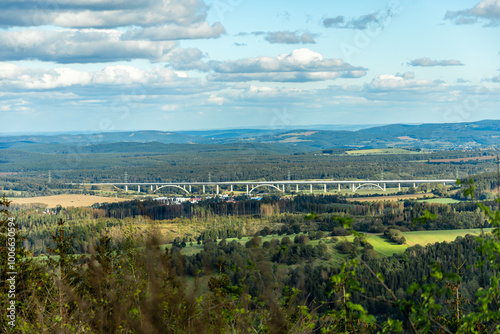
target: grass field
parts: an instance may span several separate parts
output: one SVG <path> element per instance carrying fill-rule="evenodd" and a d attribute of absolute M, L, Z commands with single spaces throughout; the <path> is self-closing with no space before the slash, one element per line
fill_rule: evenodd
<path fill-rule="evenodd" d="M 408 199 L 420 199 L 426 196 L 434 196 L 431 194 L 407 194 L 405 195 L 381 196 L 368 197 L 352 198 L 348 198 L 345 200 L 350 201 L 368 202 L 381 201 L 398 201 Z"/>
<path fill-rule="evenodd" d="M 90 206 L 96 203 L 105 203 L 103 202 L 113 203 L 130 200 L 121 198 L 107 197 L 84 195 L 66 194 L 64 195 L 59 195 L 39 197 L 23 198 L 13 198 L 12 201 L 13 204 L 33 204 L 37 203 L 46 204 L 50 208 L 54 208 L 58 205 L 61 205 L 63 207 L 83 207 Z"/>
<path fill-rule="evenodd" d="M 457 230 L 424 231 L 406 232 L 402 233 L 408 242 L 402 246 L 391 242 L 386 239 L 380 234 L 366 234 L 367 240 L 381 256 L 386 257 L 390 256 L 396 253 L 401 253 L 411 246 L 433 244 L 439 242 L 452 242 L 458 237 L 468 235 L 466 234 L 476 235 L 480 235 L 480 229 L 461 229 Z M 182 250 L 182 254 L 187 255 L 192 255 L 200 252 L 203 248 L 203 244 L 199 245 L 193 242 L 193 246 L 188 245 Z M 320 239 L 329 246 L 332 256 L 332 261 L 336 262 L 336 258 L 340 256 L 333 248 L 330 239 L 331 237 Z M 274 238 L 280 240 L 285 236 L 270 235 L 262 238 L 261 244 Z M 243 246 L 251 237 L 243 237 L 242 239 L 232 238 L 225 239 L 229 242 L 233 240 L 238 240 Z M 320 240 L 312 240 L 311 245 L 317 245 Z M 299 234 L 287 235 L 293 241 L 296 235 L 301 235 Z M 353 237 L 348 235 L 347 240 L 352 241 Z M 483 229 L 487 233 L 493 229 L 489 229 Z M 171 245 L 164 245 L 163 248 L 167 247 L 171 247 Z M 342 237 L 338 237 L 340 241 Z"/>
<path fill-rule="evenodd" d="M 442 241 L 450 242 L 454 240 L 459 236 L 464 236 L 468 234 L 475 235 L 479 235 L 481 231 L 478 229 L 460 229 L 458 230 L 452 230 L 430 231 L 404 232 L 403 234 L 406 239 L 408 246 L 420 245 L 424 246 L 428 244 L 432 244 L 438 242 L 444 242 Z M 486 233 L 491 231 L 491 228 L 483 229 Z"/>
<path fill-rule="evenodd" d="M 404 245 L 399 245 L 390 242 L 381 235 L 367 235 L 367 239 L 369 243 L 373 245 L 374 248 L 381 256 L 386 257 L 393 255 L 395 253 L 400 253 L 410 246 L 406 244 Z"/>
<path fill-rule="evenodd" d="M 420 202 L 435 203 L 444 204 L 448 204 L 459 203 L 462 201 L 450 198 L 432 198 L 430 199 L 424 199 L 418 201 Z"/>

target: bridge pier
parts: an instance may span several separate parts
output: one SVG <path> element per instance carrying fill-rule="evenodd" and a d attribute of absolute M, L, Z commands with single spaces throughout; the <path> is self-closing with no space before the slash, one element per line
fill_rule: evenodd
<path fill-rule="evenodd" d="M 355 184 L 352 184 L 352 192 L 355 192 Z"/>
<path fill-rule="evenodd" d="M 192 190 L 191 185 L 189 185 L 189 191 L 191 194 Z"/>
<path fill-rule="evenodd" d="M 217 183 L 216 188 L 216 194 L 219 195 L 220 189 L 219 190 L 219 186 Z"/>
<path fill-rule="evenodd" d="M 285 184 L 282 184 L 282 190 L 283 188 L 282 192 L 285 193 Z"/>
<path fill-rule="evenodd" d="M 328 185 L 324 184 L 324 193 L 328 192 L 327 191 L 327 186 Z"/>
<path fill-rule="evenodd" d="M 386 184 L 384 182 L 384 185 L 383 190 L 386 191 Z"/>
<path fill-rule="evenodd" d="M 203 185 L 203 189 L 202 190 L 204 194 L 205 192 L 205 185 Z"/>
<path fill-rule="evenodd" d="M 141 192 L 140 185 L 138 185 L 138 192 L 140 193 Z"/>
<path fill-rule="evenodd" d="M 310 193 L 312 194 L 313 193 L 312 184 L 310 184 Z"/>
<path fill-rule="evenodd" d="M 231 192 L 233 192 L 233 185 L 231 183 Z"/>
<path fill-rule="evenodd" d="M 341 189 L 341 185 L 339 182 L 338 187 L 338 191 L 340 194 Z"/>
<path fill-rule="evenodd" d="M 159 187 L 158 186 L 157 184 L 156 186 L 156 191 L 157 191 Z"/>
<path fill-rule="evenodd" d="M 413 183 L 413 188 L 416 188 L 416 183 Z"/>
<path fill-rule="evenodd" d="M 153 191 L 153 185 L 150 186 L 151 191 Z"/>
<path fill-rule="evenodd" d="M 398 188 L 400 192 L 401 190 L 401 185 L 402 184 L 398 183 Z"/>
<path fill-rule="evenodd" d="M 296 190 L 297 194 L 299 190 L 299 187 L 297 183 L 296 185 Z"/>
<path fill-rule="evenodd" d="M 125 189 L 125 191 L 128 192 L 128 186 L 126 184 Z"/>
<path fill-rule="evenodd" d="M 248 196 L 249 192 L 249 187 L 247 183 L 246 188 L 246 193 Z"/>

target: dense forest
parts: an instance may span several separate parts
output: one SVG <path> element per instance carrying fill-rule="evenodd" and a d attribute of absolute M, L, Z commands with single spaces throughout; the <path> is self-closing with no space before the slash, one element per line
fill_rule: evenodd
<path fill-rule="evenodd" d="M 180 226 L 193 227 L 200 226 L 199 230 L 193 230 L 190 235 L 184 236 L 185 242 L 195 242 L 199 240 L 231 238 L 243 235 L 243 227 L 254 224 L 253 228 L 257 233 L 256 226 L 267 226 L 269 234 L 280 236 L 304 232 L 321 231 L 326 235 L 341 236 L 346 234 L 346 230 L 335 222 L 332 218 L 339 216 L 353 219 L 352 228 L 359 232 L 372 233 L 384 233 L 392 229 L 405 232 L 410 231 L 468 229 L 478 227 L 490 227 L 485 216 L 470 202 L 465 201 L 452 204 L 442 204 L 413 201 L 397 202 L 348 202 L 337 195 L 300 195 L 290 199 L 283 199 L 279 197 L 265 197 L 259 201 L 245 199 L 235 202 L 227 202 L 216 199 L 211 199 L 194 204 L 168 205 L 153 200 L 145 201 L 136 200 L 128 202 L 105 204 L 95 208 L 55 208 L 51 214 L 45 214 L 43 209 L 36 206 L 29 208 L 18 206 L 13 207 L 19 228 L 25 233 L 24 246 L 36 255 L 47 254 L 47 249 L 55 246 L 50 236 L 57 228 L 57 221 L 61 219 L 67 221 L 66 230 L 73 235 L 72 246 L 77 253 L 89 253 L 92 242 L 99 239 L 101 235 L 121 229 L 129 225 L 139 226 L 146 230 L 149 224 L 153 223 L 167 226 L 174 222 Z M 423 215 L 426 211 L 436 215 L 435 219 L 424 224 L 413 224 L 414 219 Z M 172 233 L 165 233 L 165 243 L 170 242 L 179 235 Z M 307 216 L 311 211 L 316 214 L 315 222 L 307 221 Z M 492 209 L 495 205 L 493 201 L 487 201 L 483 204 Z"/>
<path fill-rule="evenodd" d="M 71 191 L 76 192 L 92 193 L 100 189 L 73 187 L 67 184 L 73 182 L 123 182 L 127 172 L 127 182 L 184 182 L 207 181 L 268 180 L 287 180 L 289 171 L 291 180 L 314 179 L 356 180 L 369 179 L 429 179 L 465 177 L 477 174 L 495 172 L 495 161 L 491 159 L 485 160 L 475 159 L 495 155 L 497 151 L 441 151 L 437 152 L 397 151 L 393 154 L 371 154 L 353 155 L 341 150 L 325 150 L 313 152 L 291 152 L 282 146 L 269 144 L 250 145 L 194 145 L 178 144 L 164 145 L 160 151 L 154 150 L 154 143 L 150 144 L 118 143 L 110 144 L 109 151 L 91 150 L 87 147 L 79 148 L 57 147 L 45 151 L 13 150 L 5 149 L 1 150 L 0 172 L 1 188 L 10 197 L 48 195 Z M 442 159 L 458 159 L 460 158 L 475 158 L 467 161 L 442 161 Z M 117 189 L 108 189 L 113 192 Z"/>

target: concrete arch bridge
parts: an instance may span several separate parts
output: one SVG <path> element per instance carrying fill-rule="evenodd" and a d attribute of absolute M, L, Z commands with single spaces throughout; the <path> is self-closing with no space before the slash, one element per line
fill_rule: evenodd
<path fill-rule="evenodd" d="M 440 183 L 444 185 L 456 183 L 456 179 L 439 179 L 435 180 L 341 180 L 305 180 L 283 181 L 236 181 L 214 182 L 167 182 L 163 183 L 153 182 L 147 182 L 137 183 L 133 182 L 89 183 L 69 183 L 70 185 L 81 186 L 112 186 L 116 188 L 125 190 L 127 192 L 131 189 L 136 188 L 139 193 L 149 188 L 153 192 L 157 192 L 164 188 L 174 188 L 179 189 L 187 194 L 204 194 L 208 192 L 214 193 L 218 195 L 224 192 L 234 192 L 236 187 L 249 195 L 257 189 L 264 187 L 275 189 L 283 193 L 298 192 L 306 192 L 313 193 L 314 189 L 319 190 L 325 193 L 331 190 L 355 192 L 364 188 L 371 187 L 385 192 L 389 188 L 398 188 L 400 191 L 402 186 L 417 188 L 417 185 L 428 183 Z"/>

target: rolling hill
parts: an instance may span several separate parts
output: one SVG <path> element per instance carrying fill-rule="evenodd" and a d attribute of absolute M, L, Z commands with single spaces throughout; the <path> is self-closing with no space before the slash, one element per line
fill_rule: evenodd
<path fill-rule="evenodd" d="M 295 151 L 311 151 L 330 148 L 360 149 L 397 147 L 423 149 L 446 149 L 496 147 L 500 147 L 500 120 L 486 120 L 478 122 L 410 125 L 398 124 L 379 126 L 354 130 L 324 130 L 313 128 L 278 130 L 254 129 L 240 129 L 172 132 L 154 131 L 137 131 L 78 134 L 0 136 L 0 149 L 15 149 L 32 151 L 45 150 L 49 147 L 64 145 L 84 147 L 89 150 L 108 151 L 100 145 L 113 144 L 112 152 L 117 149 L 116 143 L 135 143 L 190 144 L 276 144 L 293 147 Z M 146 150 L 159 150 L 145 145 Z M 317 126 L 322 129 L 326 126 Z"/>

